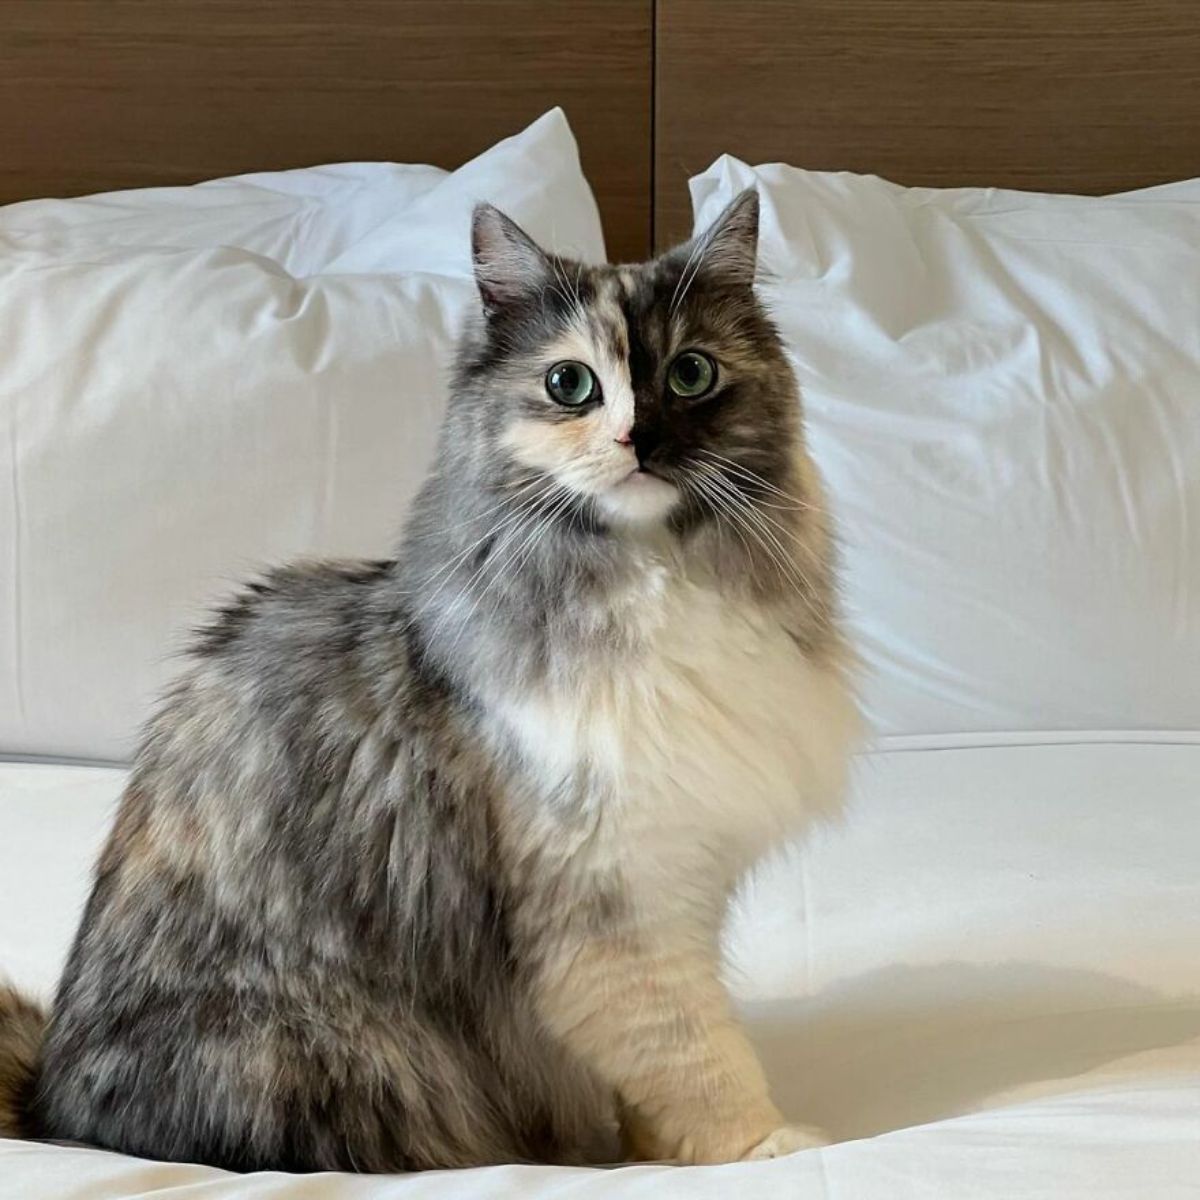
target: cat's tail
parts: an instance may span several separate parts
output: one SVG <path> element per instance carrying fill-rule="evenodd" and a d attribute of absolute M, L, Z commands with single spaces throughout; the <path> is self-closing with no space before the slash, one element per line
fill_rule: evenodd
<path fill-rule="evenodd" d="M 31 1136 L 29 1106 L 35 1078 L 36 1064 L 47 1021 L 46 1013 L 37 1005 L 10 988 L 0 984 L 0 1137 L 17 1138 Z"/>

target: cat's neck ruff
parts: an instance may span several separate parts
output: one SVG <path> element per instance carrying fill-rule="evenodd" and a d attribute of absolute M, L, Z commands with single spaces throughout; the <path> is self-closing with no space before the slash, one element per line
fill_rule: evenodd
<path fill-rule="evenodd" d="M 834 646 L 819 662 L 804 651 L 789 627 L 789 606 L 765 604 L 723 586 L 711 569 L 668 541 L 637 537 L 624 547 L 632 567 L 620 588 L 605 598 L 605 618 L 622 631 L 616 651 L 601 644 L 522 691 L 487 683 L 480 697 L 496 744 L 516 756 L 526 783 L 519 802 L 543 810 L 545 838 L 561 837 L 563 829 L 578 829 L 597 870 L 615 870 L 655 892 L 681 888 L 705 911 L 720 912 L 728 890 L 747 867 L 773 845 L 837 810 L 848 751 L 857 733 L 857 715 L 843 664 Z"/>

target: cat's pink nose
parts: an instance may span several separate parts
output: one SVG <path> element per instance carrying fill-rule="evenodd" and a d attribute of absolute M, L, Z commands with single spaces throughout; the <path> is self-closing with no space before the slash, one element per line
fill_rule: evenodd
<path fill-rule="evenodd" d="M 628 429 L 615 438 L 618 445 L 629 447 L 633 446 L 632 429 Z"/>

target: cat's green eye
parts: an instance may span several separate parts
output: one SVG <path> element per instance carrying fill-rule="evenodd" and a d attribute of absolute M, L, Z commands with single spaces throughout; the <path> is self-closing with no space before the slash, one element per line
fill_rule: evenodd
<path fill-rule="evenodd" d="M 594 374 L 585 364 L 575 361 L 564 361 L 553 366 L 546 374 L 546 389 L 551 398 L 557 403 L 566 407 L 578 407 L 587 403 L 600 399 L 600 389 Z"/>
<path fill-rule="evenodd" d="M 690 399 L 701 397 L 709 392 L 715 384 L 717 372 L 715 364 L 708 356 L 696 351 L 685 351 L 676 357 L 669 369 L 667 382 L 670 389 L 675 395 Z"/>

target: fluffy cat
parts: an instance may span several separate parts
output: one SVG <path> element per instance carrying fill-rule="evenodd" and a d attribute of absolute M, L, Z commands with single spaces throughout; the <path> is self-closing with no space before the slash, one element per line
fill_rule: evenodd
<path fill-rule="evenodd" d="M 578 1163 L 624 1156 L 703 1163 L 772 1156 L 822 1143 L 818 1131 L 784 1123 L 719 980 L 719 934 L 731 890 L 764 851 L 837 808 L 856 719 L 836 617 L 829 533 L 817 477 L 804 451 L 798 390 L 776 333 L 753 293 L 759 204 L 752 191 L 739 197 L 705 235 L 644 265 L 590 267 L 546 254 L 495 208 L 476 209 L 472 244 L 482 312 L 463 342 L 438 455 L 393 561 L 284 566 L 251 585 L 197 634 L 185 671 L 147 728 L 49 1019 L 0 992 L 0 1120 L 9 1133 L 83 1141 L 133 1154 L 241 1169 L 388 1171 L 520 1161 Z"/>

